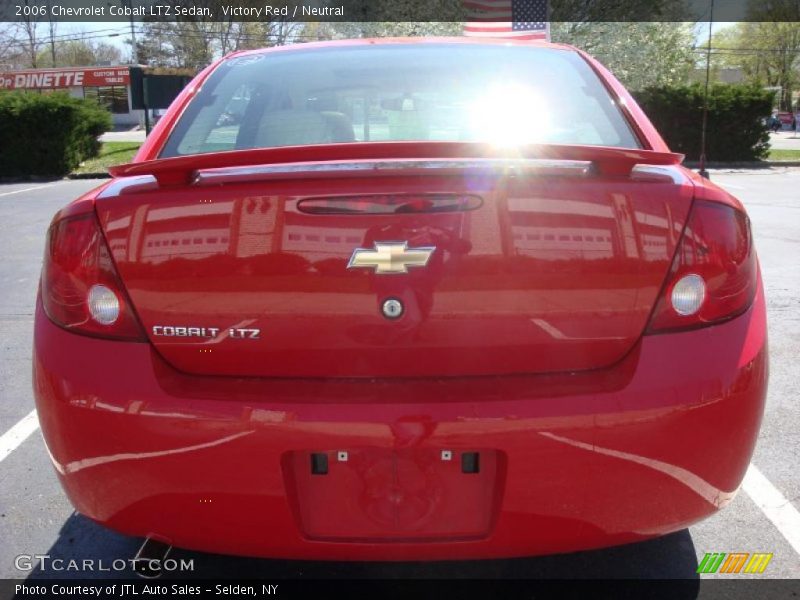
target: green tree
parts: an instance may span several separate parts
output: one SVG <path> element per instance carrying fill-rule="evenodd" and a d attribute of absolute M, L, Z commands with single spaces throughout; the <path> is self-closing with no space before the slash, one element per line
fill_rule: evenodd
<path fill-rule="evenodd" d="M 41 17 L 33 16 L 23 16 L 17 26 L 22 33 L 19 37 L 23 46 L 25 55 L 28 60 L 26 67 L 35 68 L 39 67 L 38 55 L 40 47 L 44 43 L 40 29 L 40 24 Z M 29 5 L 29 0 L 24 0 L 25 7 Z"/>
<path fill-rule="evenodd" d="M 303 40 L 309 41 L 335 39 L 398 37 L 433 36 L 458 36 L 462 34 L 463 28 L 463 22 L 449 22 L 382 21 L 378 22 L 327 22 L 305 23 L 299 37 Z"/>
<path fill-rule="evenodd" d="M 560 22 L 551 24 L 551 41 L 571 44 L 588 52 L 606 65 L 624 85 L 633 90 L 639 90 L 651 86 L 676 85 L 686 83 L 695 64 L 693 27 L 691 23 L 673 22 Z"/>
<path fill-rule="evenodd" d="M 698 15 L 696 2 L 692 0 L 550 0 L 550 20 L 555 23 L 562 22 L 582 23 L 613 22 L 619 23 L 624 22 L 632 23 L 643 22 L 667 22 L 694 21 Z"/>
<path fill-rule="evenodd" d="M 209 8 L 211 16 L 187 16 L 174 21 L 153 20 L 143 22 L 141 35 L 137 39 L 137 49 L 139 61 L 152 66 L 167 67 L 185 67 L 197 69 L 204 67 L 218 57 L 237 50 L 284 44 L 293 41 L 301 27 L 299 23 L 289 20 L 270 20 L 258 22 L 243 21 L 233 16 L 225 16 L 222 8 L 230 4 L 216 0 L 193 0 L 193 8 Z M 263 3 L 258 0 L 240 0 L 236 6 L 250 5 L 263 8 Z M 161 0 L 161 4 L 186 5 L 180 0 Z M 279 3 L 274 0 L 269 4 L 276 7 Z"/>
<path fill-rule="evenodd" d="M 142 32 L 137 38 L 137 55 L 140 63 L 160 67 L 185 67 L 199 69 L 209 64 L 214 59 L 214 47 L 213 43 L 214 36 L 212 32 L 213 23 L 191 21 L 171 21 L 145 22 L 142 26 Z"/>
<path fill-rule="evenodd" d="M 720 32 L 712 38 L 712 64 L 723 66 L 741 68 L 747 81 L 765 86 L 779 87 L 778 103 L 782 110 L 792 111 L 792 92 L 800 86 L 800 23 L 796 17 L 793 22 L 743 22 Z"/>
<path fill-rule="evenodd" d="M 88 40 L 75 39 L 67 41 L 56 41 L 55 46 L 56 61 L 53 65 L 50 46 L 39 51 L 38 63 L 57 67 L 88 66 L 100 64 L 119 64 L 122 60 L 122 53 L 118 48 L 110 44 Z"/>
<path fill-rule="evenodd" d="M 0 22 L 0 68 L 10 70 L 16 68 L 20 68 L 24 59 L 23 55 L 19 28 L 16 24 L 7 22 Z"/>

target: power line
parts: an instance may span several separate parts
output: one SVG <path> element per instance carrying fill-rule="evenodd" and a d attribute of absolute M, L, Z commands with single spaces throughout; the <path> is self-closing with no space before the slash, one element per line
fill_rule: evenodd
<path fill-rule="evenodd" d="M 102 34 L 103 37 L 108 36 L 110 32 L 128 31 L 128 27 L 117 27 L 115 28 L 110 28 L 93 30 L 90 32 L 73 32 L 50 35 L 48 33 L 44 33 L 40 36 L 36 36 L 45 41 L 49 41 L 51 37 L 57 41 L 67 41 L 78 40 L 93 34 Z M 25 36 L 15 37 L 14 41 L 24 41 Z"/>
<path fill-rule="evenodd" d="M 211 31 L 207 33 L 187 31 L 153 30 L 139 29 L 135 33 L 144 35 L 151 33 L 158 35 L 171 36 L 182 38 L 207 39 L 219 36 L 221 32 L 215 31 Z M 127 28 L 117 30 L 111 30 L 119 33 L 103 33 L 93 32 L 90 34 L 64 34 L 55 40 L 59 42 L 82 41 L 101 38 L 125 36 L 129 32 Z M 232 38 L 241 39 L 259 40 L 274 37 L 284 37 L 286 34 L 267 32 L 260 34 L 237 33 L 231 35 Z M 317 39 L 319 35 L 290 34 L 286 37 L 293 39 Z M 15 40 L 14 45 L 27 46 L 30 44 L 25 40 Z M 50 36 L 42 36 L 41 43 L 43 44 L 49 41 Z"/>
<path fill-rule="evenodd" d="M 115 32 L 119 33 L 128 31 L 128 27 L 118 27 L 116 28 L 110 28 L 94 30 L 90 32 L 74 32 L 59 34 L 52 36 L 56 41 L 73 41 L 73 39 L 80 39 L 91 34 L 97 34 L 103 37 L 110 37 L 115 35 L 108 33 L 110 32 Z M 45 37 L 49 40 L 51 36 L 47 34 Z"/>

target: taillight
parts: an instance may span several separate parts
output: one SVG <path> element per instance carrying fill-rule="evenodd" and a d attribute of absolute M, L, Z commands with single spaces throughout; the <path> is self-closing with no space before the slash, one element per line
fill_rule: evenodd
<path fill-rule="evenodd" d="M 94 214 L 84 214 L 77 216 L 64 218 L 52 224 L 48 233 L 41 282 L 41 296 L 44 310 L 50 319 L 58 325 L 74 332 L 92 336 L 134 341 L 145 341 L 144 335 L 115 269 L 110 253 Z"/>
<path fill-rule="evenodd" d="M 757 267 L 748 218 L 743 212 L 726 205 L 699 200 L 695 202 L 671 267 L 666 284 L 658 301 L 647 331 L 651 333 L 669 330 L 694 328 L 721 322 L 743 313 L 752 303 L 757 288 Z"/>

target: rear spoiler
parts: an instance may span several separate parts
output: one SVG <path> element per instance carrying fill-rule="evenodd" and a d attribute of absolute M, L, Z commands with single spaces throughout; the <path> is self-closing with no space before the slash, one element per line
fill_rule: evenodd
<path fill-rule="evenodd" d="M 585 172 L 595 171 L 605 175 L 627 176 L 636 165 L 679 165 L 683 160 L 684 154 L 612 147 L 575 145 L 533 145 L 502 149 L 485 144 L 461 142 L 369 142 L 251 149 L 198 154 L 123 164 L 108 168 L 113 177 L 152 175 L 160 186 L 186 185 L 197 181 L 203 171 L 215 171 L 243 167 L 254 167 L 252 175 L 258 170 L 268 169 L 274 174 L 279 171 L 285 174 L 320 170 L 319 166 L 328 165 L 326 172 L 371 171 L 379 170 L 382 164 L 387 172 L 404 165 L 408 168 L 422 168 L 422 164 L 456 168 L 462 163 L 490 166 L 500 163 L 537 163 L 552 170 L 557 168 L 559 163 L 568 168 L 577 168 L 582 162 Z"/>

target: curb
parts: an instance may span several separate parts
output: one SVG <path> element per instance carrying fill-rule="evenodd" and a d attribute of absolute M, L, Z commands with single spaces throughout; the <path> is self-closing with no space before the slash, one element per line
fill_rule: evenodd
<path fill-rule="evenodd" d="M 72 173 L 67 176 L 68 179 L 85 179 L 112 178 L 108 172 L 97 172 L 95 173 Z"/>
<path fill-rule="evenodd" d="M 0 184 L 29 183 L 47 183 L 67 180 L 84 179 L 106 179 L 111 178 L 108 172 L 98 172 L 94 173 L 82 173 L 78 174 L 72 173 L 62 177 L 42 176 L 14 177 L 0 177 Z"/>
<path fill-rule="evenodd" d="M 5 177 L 7 176 L 0 177 L 0 184 L 29 183 L 47 183 L 61 181 L 65 179 L 65 177 L 55 176 L 37 176 L 13 176 Z"/>
<path fill-rule="evenodd" d="M 717 169 L 765 169 L 777 167 L 800 167 L 800 160 L 788 160 L 786 161 L 752 161 L 730 162 L 710 162 L 706 163 L 706 168 Z M 683 162 L 683 166 L 693 169 L 698 169 L 700 165 L 699 162 L 691 161 Z"/>

